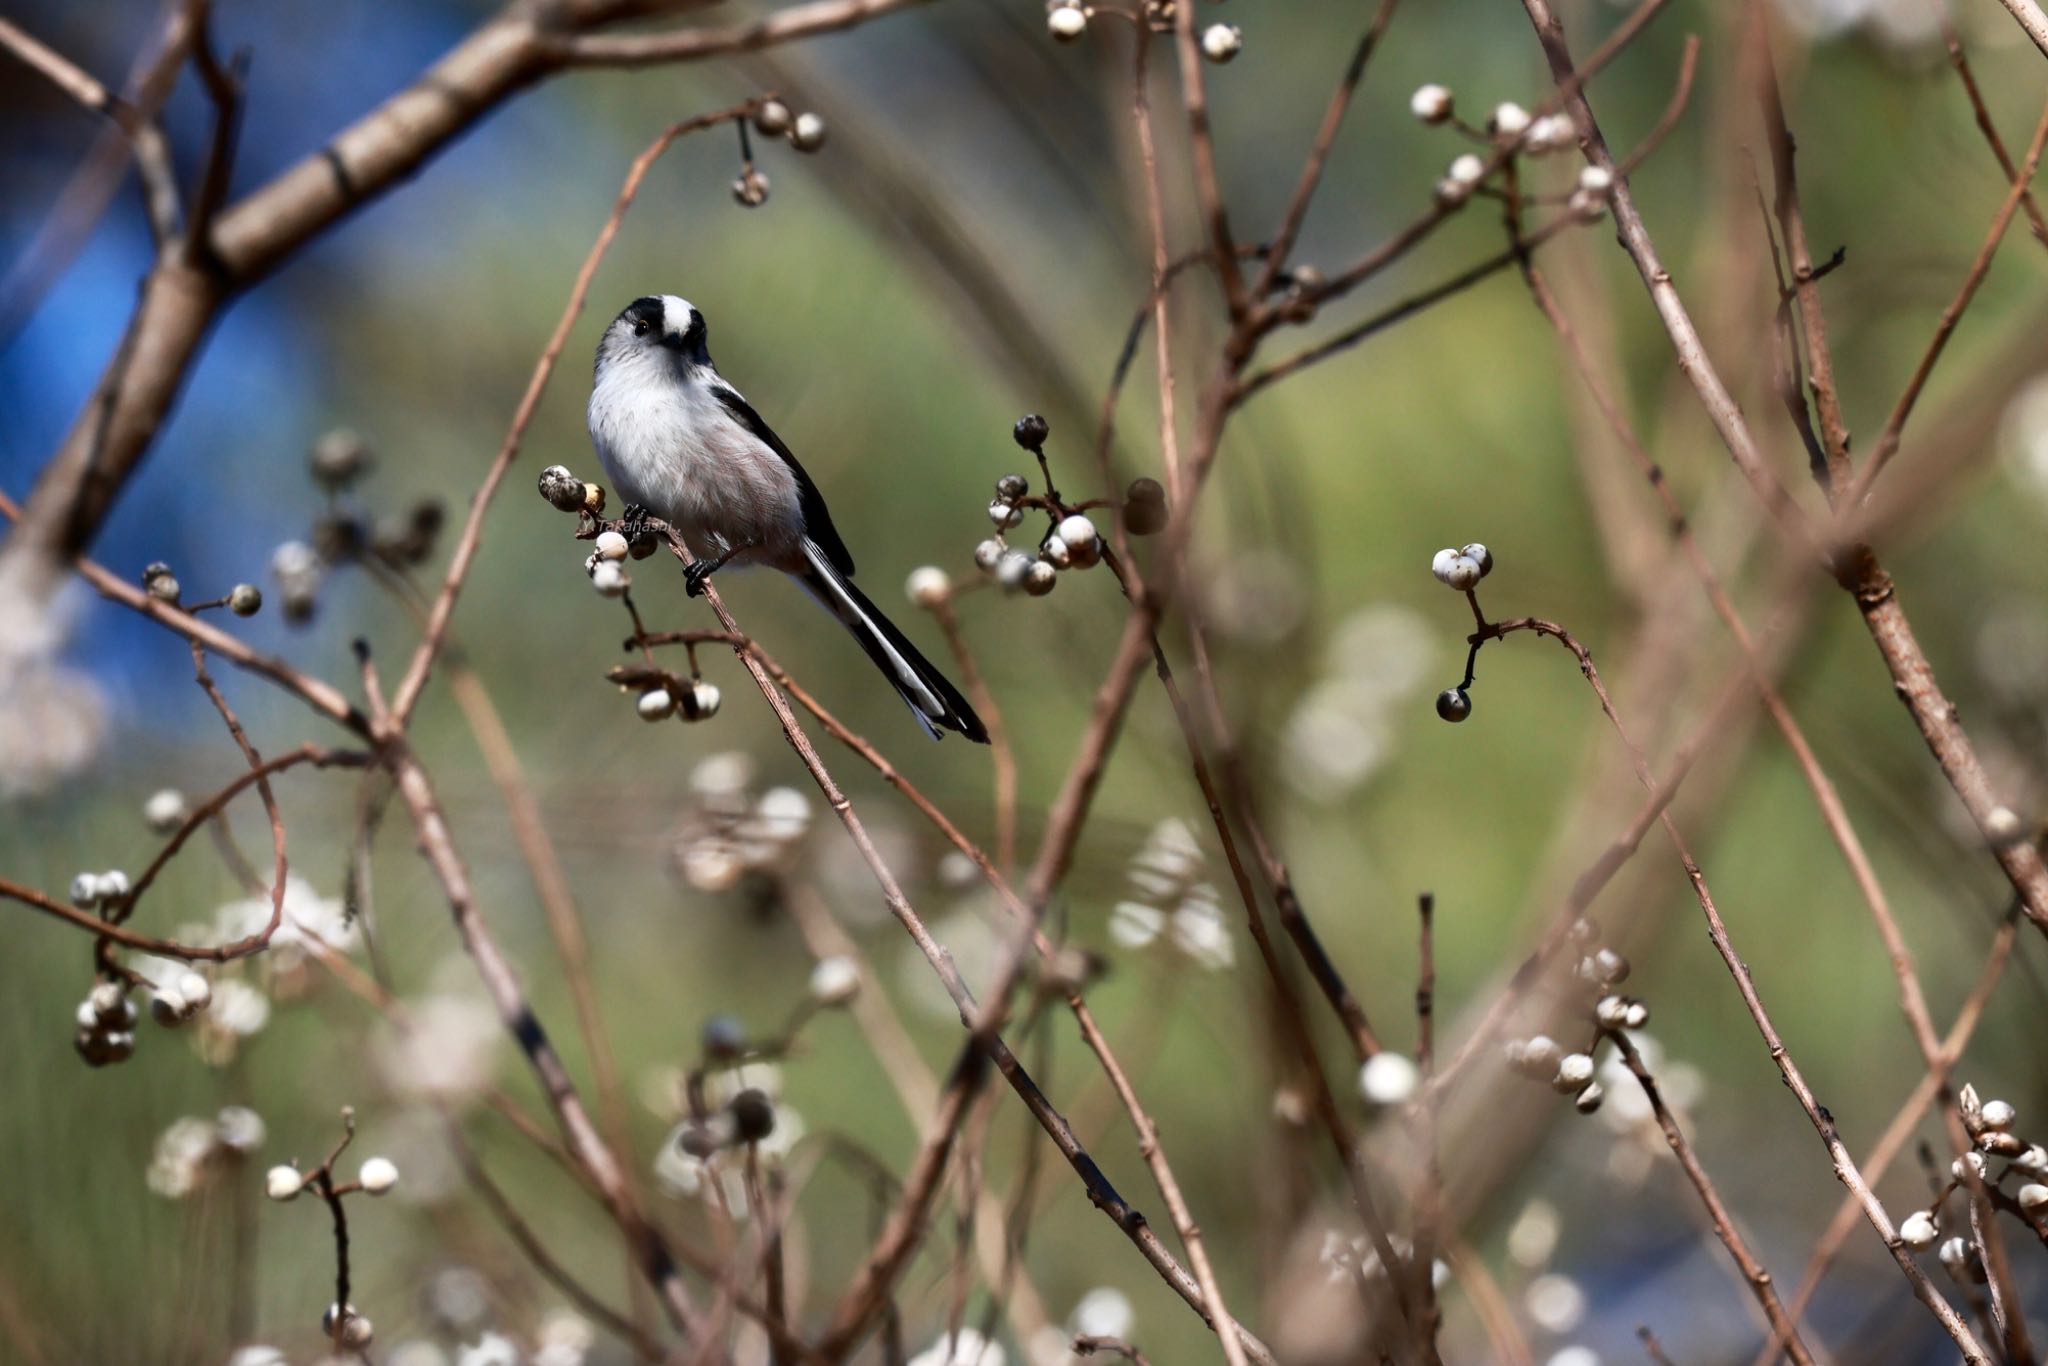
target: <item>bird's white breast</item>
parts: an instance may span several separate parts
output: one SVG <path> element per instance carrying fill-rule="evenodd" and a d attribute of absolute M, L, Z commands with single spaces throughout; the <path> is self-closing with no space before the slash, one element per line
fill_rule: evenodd
<path fill-rule="evenodd" d="M 792 567 L 801 561 L 802 522 L 800 492 L 794 472 L 784 460 L 737 421 L 699 378 L 678 379 L 663 356 L 621 357 L 600 370 L 587 411 L 591 436 L 607 473 L 623 503 L 639 503 L 680 531 L 695 555 L 719 555 L 732 545 L 757 544 L 760 548 L 735 556 L 734 563 L 756 560 Z"/>

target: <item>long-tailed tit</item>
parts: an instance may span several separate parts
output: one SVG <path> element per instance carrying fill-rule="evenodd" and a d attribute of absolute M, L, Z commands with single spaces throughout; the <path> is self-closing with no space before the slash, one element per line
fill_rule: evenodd
<path fill-rule="evenodd" d="M 988 732 L 960 692 L 853 583 L 854 564 L 817 489 L 795 457 L 742 396 L 719 375 L 707 350 L 707 327 L 700 311 L 676 295 L 637 298 L 609 325 L 598 345 L 587 423 L 603 467 L 629 508 L 650 511 L 676 529 L 696 560 L 686 571 L 689 594 L 699 594 L 704 579 L 724 565 L 764 564 L 792 574 L 848 629 L 936 740 L 944 727 L 986 744 Z"/>

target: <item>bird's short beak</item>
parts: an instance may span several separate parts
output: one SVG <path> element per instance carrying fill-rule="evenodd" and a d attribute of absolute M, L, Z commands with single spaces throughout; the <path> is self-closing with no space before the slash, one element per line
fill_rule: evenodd
<path fill-rule="evenodd" d="M 662 348 L 678 351 L 682 349 L 684 341 L 683 335 L 679 332 L 671 331 L 664 334 L 659 343 Z"/>

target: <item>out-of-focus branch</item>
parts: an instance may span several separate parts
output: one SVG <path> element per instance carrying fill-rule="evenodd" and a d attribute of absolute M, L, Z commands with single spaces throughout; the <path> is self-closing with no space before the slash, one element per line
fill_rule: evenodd
<path fill-rule="evenodd" d="M 1943 773 L 1963 803 L 2037 925 L 2048 934 L 2048 867 L 2033 846 L 2010 841 L 2010 812 L 1999 802 L 1974 748 L 1899 603 L 1893 581 L 1867 546 L 1856 546 L 1837 559 L 1836 577 L 1854 597 L 1895 684 Z M 1811 530 L 1790 495 L 1772 474 L 1742 412 L 1723 383 L 1637 209 L 1625 176 L 1613 179 L 1611 202 L 1621 242 L 1645 283 L 1676 354 L 1679 367 L 1696 392 L 1727 449 L 1769 513 L 1797 543 L 1811 541 Z M 1545 0 L 1523 0 L 1555 78 L 1562 84 L 1574 71 L 1562 27 Z M 1613 174 L 1617 166 L 1583 91 L 1573 93 L 1569 102 L 1590 160 Z"/>
<path fill-rule="evenodd" d="M 2019 169 L 2009 171 L 2010 189 L 1995 216 L 1961 285 L 1942 313 L 1927 347 L 1895 404 L 1866 465 L 1860 474 L 1846 504 L 1858 504 L 1889 460 L 1896 454 L 1907 422 L 1926 383 L 1966 309 L 1970 305 L 1989 268 L 2017 208 L 2023 201 L 2031 205 L 2030 186 L 2048 141 L 2048 105 L 2044 108 Z"/>
<path fill-rule="evenodd" d="M 1911 1139 L 1925 1113 L 1943 1091 L 1947 1072 L 1960 1058 L 1982 1018 L 1992 992 L 2008 964 L 2017 934 L 2018 909 L 2016 903 L 1996 934 L 1982 971 L 1941 1044 L 1941 1065 L 1928 1068 L 1861 1164 L 1868 1180 L 1876 1183 Z M 1860 1210 L 1854 1197 L 1846 1193 L 1829 1225 L 1817 1243 L 1788 1308 L 1794 1322 L 1802 1318 L 1826 1270 L 1856 1224 Z M 1771 1366 L 1784 1346 L 1775 1337 L 1756 1360 L 1756 1366 Z"/>
<path fill-rule="evenodd" d="M 2044 56 L 2048 56 L 2048 16 L 2034 0 L 2000 0 L 2028 37 L 2042 52 Z"/>
<path fill-rule="evenodd" d="M 693 1339 L 699 1336 L 698 1317 L 668 1246 L 637 1206 L 618 1161 L 593 1124 L 566 1069 L 526 997 L 517 976 L 481 916 L 468 875 L 427 772 L 403 741 L 391 736 L 386 760 L 415 825 L 422 853 L 440 883 L 458 932 L 507 1030 L 519 1042 L 557 1118 L 572 1153 L 593 1180 L 610 1213 L 634 1245 L 643 1274 L 656 1289 L 672 1321 Z"/>
<path fill-rule="evenodd" d="M 1930 0 L 1937 12 L 1950 62 L 1964 88 L 1978 126 L 2007 183 L 2018 178 L 2018 171 L 1993 120 L 1951 17 L 1943 0 Z M 2030 190 L 2022 195 L 2022 201 L 2036 239 L 2048 248 L 2048 223 Z"/>
<path fill-rule="evenodd" d="M 1254 297 L 1263 298 L 1286 267 L 1355 91 L 1394 13 L 1398 0 L 1382 0 L 1356 45 L 1343 74 L 1326 105 L 1324 115 L 1280 222 L 1271 239 L 1271 250 L 1253 288 Z"/>
<path fill-rule="evenodd" d="M 179 234 L 180 202 L 169 143 L 155 116 L 197 27 L 188 5 L 181 5 L 170 21 L 162 48 L 136 85 L 139 102 L 113 92 L 81 68 L 5 19 L 0 19 L 0 46 L 26 63 L 86 109 L 109 118 L 132 150 L 143 186 L 145 208 L 158 244 L 168 242 Z M 39 240 L 22 259 L 24 264 L 44 262 Z M 10 276 L 10 293 L 31 287 L 31 282 Z M 0 327 L 0 338 L 10 334 L 12 326 Z"/>
<path fill-rule="evenodd" d="M 779 43 L 842 30 L 871 19 L 930 2 L 926 0 L 815 0 L 805 4 L 793 5 L 748 23 L 724 27 L 697 27 L 628 35 L 549 35 L 542 40 L 541 48 L 548 62 L 561 67 L 629 67 L 695 60 L 712 55 L 746 52 Z"/>
<path fill-rule="evenodd" d="M 1051 1105 L 995 1028 L 1002 1016 L 978 1004 L 957 969 L 948 950 L 936 940 L 875 847 L 863 821 L 826 766 L 765 663 L 747 641 L 713 583 L 705 581 L 703 594 L 790 744 L 827 803 L 838 816 L 883 895 L 884 902 L 935 971 L 978 1048 L 985 1051 L 1082 1180 L 1092 1201 L 1127 1235 L 1168 1284 L 1220 1334 L 1234 1327 L 1210 1318 L 1201 1285 L 1164 1245 L 1144 1217 L 1126 1202 L 1079 1143 L 1066 1119 Z M 1018 948 L 999 971 L 989 999 L 1005 1000 L 1023 964 L 1023 951 L 1037 936 L 1035 912 L 1044 902 L 1033 896 Z M 686 565 L 693 561 L 678 532 L 650 517 L 646 527 L 665 537 L 673 555 Z M 1235 1327 L 1250 1360 L 1271 1366 L 1272 1352 L 1246 1329 Z M 1081 817 L 1078 809 L 1065 818 L 1070 824 L 1067 839 L 1077 839 Z M 994 885 L 1000 881 L 984 853 L 976 861 Z M 1126 683 L 1118 706 L 1128 702 L 1130 686 Z"/>

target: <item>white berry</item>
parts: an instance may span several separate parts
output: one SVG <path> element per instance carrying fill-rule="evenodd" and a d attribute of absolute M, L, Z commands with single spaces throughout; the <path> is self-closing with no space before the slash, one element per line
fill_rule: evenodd
<path fill-rule="evenodd" d="M 995 571 L 998 582 L 1006 589 L 1014 590 L 1023 588 L 1034 561 L 1030 556 L 1016 550 L 1006 550 L 998 562 Z"/>
<path fill-rule="evenodd" d="M 1462 555 L 1454 555 L 1437 575 L 1440 580 L 1455 591 L 1469 591 L 1475 587 L 1483 576 L 1478 561 Z"/>
<path fill-rule="evenodd" d="M 799 152 L 812 153 L 820 149 L 825 142 L 827 130 L 825 122 L 818 114 L 806 111 L 797 115 L 788 136 L 792 147 Z"/>
<path fill-rule="evenodd" d="M 390 1159 L 380 1156 L 374 1156 L 364 1160 L 359 1169 L 358 1179 L 364 1190 L 374 1196 L 385 1194 L 395 1187 L 399 1180 L 399 1169 Z"/>
<path fill-rule="evenodd" d="M 600 560 L 592 568 L 590 574 L 592 585 L 601 596 L 613 598 L 623 596 L 630 586 L 630 577 L 616 560 Z"/>
<path fill-rule="evenodd" d="M 270 1168 L 265 1177 L 265 1193 L 269 1199 L 281 1202 L 293 1200 L 304 1187 L 304 1179 L 296 1169 L 286 1164 Z"/>
<path fill-rule="evenodd" d="M 156 833 L 167 834 L 175 830 L 185 819 L 187 812 L 187 803 L 182 793 L 175 789 L 165 788 L 153 794 L 144 804 L 143 813 L 146 824 Z"/>
<path fill-rule="evenodd" d="M 180 975 L 176 982 L 177 995 L 183 1000 L 188 1015 L 202 1010 L 211 1002 L 212 988 L 208 979 L 200 973 L 189 971 Z"/>
<path fill-rule="evenodd" d="M 1088 568 L 1099 560 L 1102 546 L 1100 536 L 1092 521 L 1084 515 L 1076 513 L 1061 520 L 1055 530 L 1055 536 L 1066 548 L 1070 562 L 1075 568 Z"/>
<path fill-rule="evenodd" d="M 1560 1059 L 1552 1084 L 1554 1088 L 1563 1093 L 1574 1093 L 1581 1089 L 1594 1078 L 1595 1070 L 1594 1061 L 1590 1055 L 1583 1053 L 1569 1053 Z"/>
<path fill-rule="evenodd" d="M 624 535 L 616 531 L 606 530 L 595 538 L 595 552 L 601 560 L 621 560 L 627 557 L 630 548 L 629 543 Z"/>
<path fill-rule="evenodd" d="M 1048 30 L 1054 39 L 1061 42 L 1072 42 L 1080 38 L 1085 32 L 1088 20 L 1085 11 L 1077 4 L 1060 6 L 1050 11 L 1047 18 Z"/>
<path fill-rule="evenodd" d="M 1360 1072 L 1360 1090 L 1366 1100 L 1379 1105 L 1391 1105 L 1403 1103 L 1414 1094 L 1420 1075 L 1416 1064 L 1404 1055 L 1390 1051 L 1383 1051 L 1376 1054 L 1363 1065 Z"/>
<path fill-rule="evenodd" d="M 652 722 L 665 719 L 675 712 L 677 705 L 675 698 L 666 688 L 656 687 L 640 693 L 636 701 L 636 710 L 641 719 Z"/>
<path fill-rule="evenodd" d="M 924 566 L 912 571 L 906 582 L 906 593 L 911 602 L 920 607 L 929 608 L 935 607 L 946 601 L 951 591 L 951 580 L 944 570 L 934 566 Z"/>
<path fill-rule="evenodd" d="M 1242 32 L 1237 26 L 1225 23 L 1216 23 L 1206 28 L 1201 35 L 1201 45 L 1204 55 L 1211 61 L 1219 64 L 1228 62 L 1235 58 L 1243 48 L 1244 42 Z"/>
<path fill-rule="evenodd" d="M 1496 136 L 1510 140 L 1517 139 L 1530 128 L 1531 116 L 1518 104 L 1511 102 L 1503 102 L 1495 108 L 1489 122 L 1490 129 Z"/>
<path fill-rule="evenodd" d="M 1924 1249 L 1934 1244 L 1939 1236 L 1938 1226 L 1930 1211 L 1920 1210 L 1908 1215 L 1898 1226 L 1898 1236 L 1906 1246 L 1916 1249 Z"/>
<path fill-rule="evenodd" d="M 696 680 L 679 700 L 679 713 L 685 721 L 696 721 L 708 719 L 718 713 L 722 700 L 722 693 L 716 685 L 704 680 Z"/>
<path fill-rule="evenodd" d="M 1441 124 L 1450 118 L 1453 111 L 1453 94 L 1446 86 L 1430 83 L 1418 87 L 1411 96 L 1410 107 L 1412 114 L 1421 122 L 1428 125 Z"/>
<path fill-rule="evenodd" d="M 1984 1127 L 1995 1130 L 2004 1130 L 2010 1128 L 2016 1118 L 2015 1106 L 1999 1098 L 1983 1102 L 1980 1112 L 1980 1119 Z"/>
<path fill-rule="evenodd" d="M 819 960 L 814 966 L 808 984 L 809 993 L 814 1002 L 822 1006 L 838 1006 L 850 1001 L 859 991 L 860 979 L 858 967 L 852 959 L 844 956 L 830 956 Z"/>

